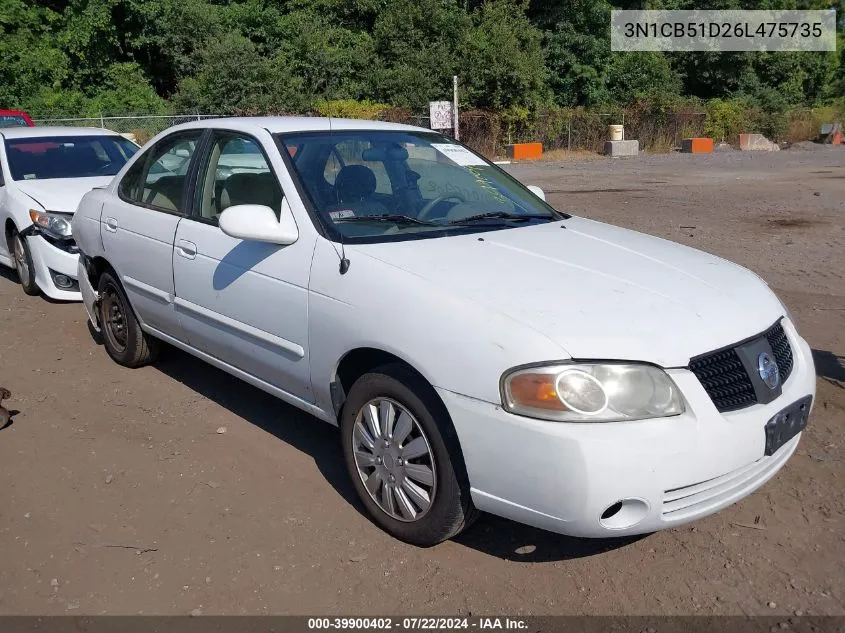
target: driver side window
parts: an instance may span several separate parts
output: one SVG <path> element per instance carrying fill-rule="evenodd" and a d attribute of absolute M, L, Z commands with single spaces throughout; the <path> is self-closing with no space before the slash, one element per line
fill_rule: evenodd
<path fill-rule="evenodd" d="M 217 225 L 221 213 L 230 206 L 249 204 L 269 206 L 279 218 L 282 199 L 282 190 L 274 173 L 271 169 L 260 145 L 255 139 L 237 133 L 225 131 L 215 131 L 204 167 L 200 172 L 195 218 Z"/>

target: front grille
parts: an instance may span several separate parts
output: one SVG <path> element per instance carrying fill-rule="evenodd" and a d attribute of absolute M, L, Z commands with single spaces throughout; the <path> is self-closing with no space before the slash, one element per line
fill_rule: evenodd
<path fill-rule="evenodd" d="M 689 368 L 697 377 L 719 412 L 725 412 L 737 410 L 755 404 L 757 400 L 753 384 L 734 347 L 696 357 L 689 363 Z M 780 321 L 759 336 L 766 338 L 775 356 L 775 361 L 778 366 L 782 384 L 786 381 L 792 371 L 793 357 L 790 345 Z"/>
<path fill-rule="evenodd" d="M 793 366 L 793 356 L 790 345 L 780 322 L 778 322 L 764 334 L 773 350 L 780 374 L 781 382 L 784 383 L 791 373 Z"/>
<path fill-rule="evenodd" d="M 735 410 L 752 405 L 757 401 L 753 385 L 735 350 L 728 349 L 700 357 L 690 363 L 690 369 L 697 377 L 719 411 L 723 412 Z"/>

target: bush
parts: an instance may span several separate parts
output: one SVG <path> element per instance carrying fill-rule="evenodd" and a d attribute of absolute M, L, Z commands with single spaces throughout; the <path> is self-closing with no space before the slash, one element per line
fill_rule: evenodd
<path fill-rule="evenodd" d="M 717 142 L 725 141 L 735 145 L 738 141 L 738 137 L 741 133 L 757 131 L 752 129 L 758 116 L 749 106 L 746 102 L 737 99 L 731 100 L 713 99 L 705 103 L 706 115 L 704 129 L 704 134 L 714 138 Z"/>
<path fill-rule="evenodd" d="M 108 116 L 119 116 L 141 114 L 165 114 L 168 110 L 168 103 L 157 94 L 139 66 L 134 63 L 121 63 L 113 65 L 106 70 L 104 78 L 104 88 L 95 94 L 91 100 L 91 108 L 96 110 L 96 114 Z"/>
<path fill-rule="evenodd" d="M 381 119 L 383 115 L 391 106 L 384 104 L 376 103 L 366 100 L 360 101 L 349 99 L 342 100 L 321 100 L 317 102 L 314 109 L 318 115 L 326 117 L 373 120 Z"/>

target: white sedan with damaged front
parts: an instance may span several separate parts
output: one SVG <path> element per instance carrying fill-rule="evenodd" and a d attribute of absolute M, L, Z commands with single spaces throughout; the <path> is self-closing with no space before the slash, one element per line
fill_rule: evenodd
<path fill-rule="evenodd" d="M 88 314 L 115 362 L 134 368 L 153 361 L 162 342 L 174 345 L 332 424 L 338 424 L 348 474 L 373 521 L 398 538 L 421 545 L 435 544 L 462 531 L 481 510 L 564 534 L 598 537 L 649 532 L 701 518 L 743 498 L 769 480 L 793 454 L 811 410 L 816 378 L 810 350 L 782 303 L 756 274 L 717 257 L 663 240 L 555 211 L 536 187 L 527 188 L 470 149 L 429 130 L 387 123 L 306 118 L 247 118 L 196 122 L 172 128 L 152 139 L 106 188 L 86 194 L 72 223 L 81 252 L 79 276 Z"/>
<path fill-rule="evenodd" d="M 43 294 L 52 299 L 77 301 L 81 299 L 76 276 L 78 259 L 76 246 L 71 234 L 71 218 L 82 196 L 95 187 L 106 185 L 139 147 L 118 134 L 105 129 L 62 127 L 14 127 L 0 130 L 0 223 L 4 230 L 4 239 L 0 240 L 0 265 L 15 268 L 24 293 L 31 295 Z"/>

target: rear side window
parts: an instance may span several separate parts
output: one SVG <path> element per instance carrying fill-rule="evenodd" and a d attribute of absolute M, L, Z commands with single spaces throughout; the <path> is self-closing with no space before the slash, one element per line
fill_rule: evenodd
<path fill-rule="evenodd" d="M 150 148 L 129 170 L 124 176 L 119 186 L 119 195 L 127 201 L 169 212 L 181 212 L 187 183 L 187 173 L 203 130 L 192 130 L 188 132 L 174 134 L 163 139 Z"/>

